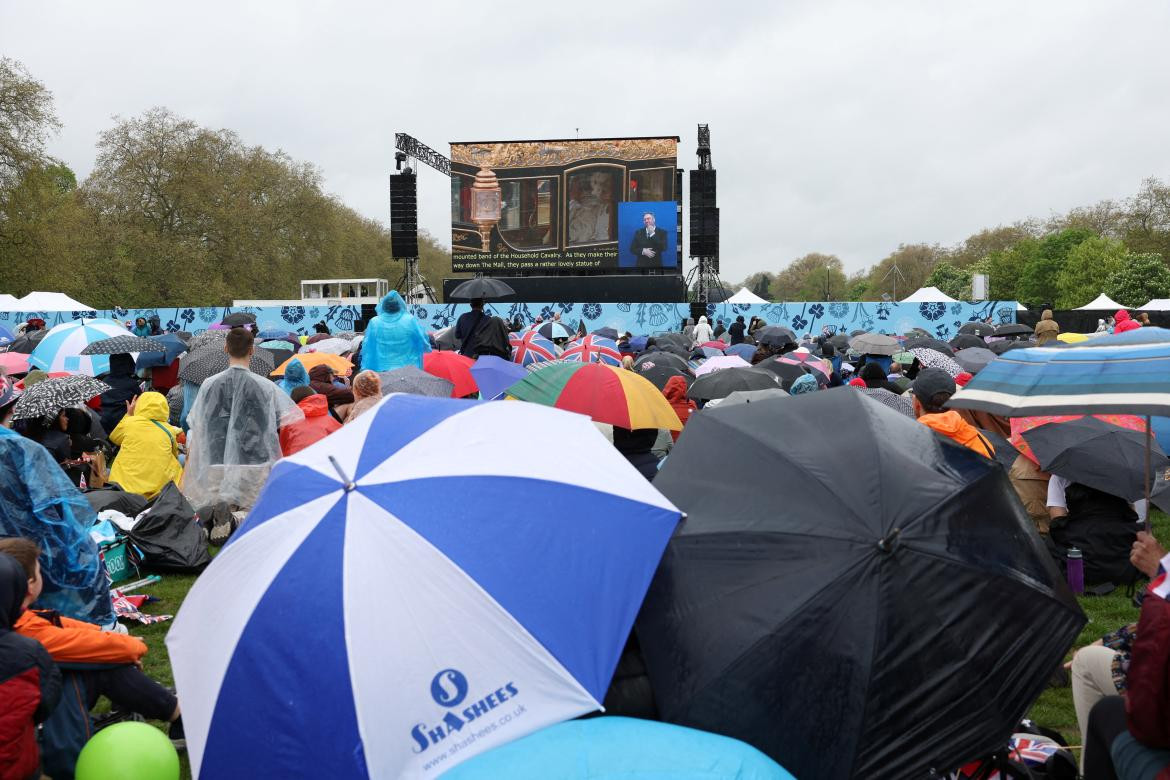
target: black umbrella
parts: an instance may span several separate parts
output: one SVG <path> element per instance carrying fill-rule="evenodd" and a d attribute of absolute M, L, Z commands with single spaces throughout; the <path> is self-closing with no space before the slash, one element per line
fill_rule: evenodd
<path fill-rule="evenodd" d="M 689 373 L 674 367 L 662 364 L 648 364 L 637 368 L 637 372 L 661 390 L 665 387 L 670 378 L 677 376 L 683 377 L 689 387 L 694 380 L 693 376 Z"/>
<path fill-rule="evenodd" d="M 638 617 L 637 634 L 661 719 L 743 740 L 769 755 L 802 780 L 826 778 L 919 778 L 1001 750 L 1086 622 L 1004 473 L 981 456 L 931 432 L 928 428 L 845 388 L 705 411 L 693 417 L 653 484 L 687 515 L 669 545 Z M 826 421 L 848 434 L 848 444 L 825 432 Z"/>
<path fill-rule="evenodd" d="M 994 335 L 995 333 L 995 327 L 987 323 L 979 322 L 967 322 L 959 328 L 959 334 L 967 334 L 983 338 Z"/>
<path fill-rule="evenodd" d="M 974 335 L 962 333 L 953 338 L 949 343 L 953 350 L 960 350 L 968 348 L 985 348 L 987 343 L 981 338 Z"/>
<path fill-rule="evenodd" d="M 574 338 L 575 332 L 566 323 L 550 320 L 541 324 L 537 329 L 538 333 L 549 340 L 564 338 Z"/>
<path fill-rule="evenodd" d="M 42 339 L 46 336 L 48 331 L 43 329 L 39 329 L 29 332 L 27 332 L 19 336 L 9 344 L 7 351 L 25 354 L 31 354 Z"/>
<path fill-rule="evenodd" d="M 222 324 L 231 327 L 237 327 L 255 324 L 257 320 L 255 315 L 251 313 L 241 312 L 237 312 L 226 315 L 222 320 Z"/>
<path fill-rule="evenodd" d="M 779 379 L 783 388 L 787 389 L 791 388 L 792 383 L 810 371 L 802 366 L 792 363 L 780 362 L 780 358 L 767 358 L 753 368 L 773 374 Z"/>
<path fill-rule="evenodd" d="M 894 338 L 882 334 L 870 333 L 864 333 L 851 339 L 850 348 L 858 354 L 870 354 L 882 356 L 891 356 L 902 350 L 900 343 Z"/>
<path fill-rule="evenodd" d="M 906 341 L 903 346 L 903 351 L 908 351 L 914 348 L 927 348 L 953 358 L 955 354 L 953 348 L 947 343 L 937 339 L 931 338 L 915 338 Z"/>
<path fill-rule="evenodd" d="M 83 375 L 70 376 L 45 379 L 29 387 L 19 398 L 14 408 L 13 419 L 33 419 L 46 415 L 54 414 L 61 409 L 79 405 L 111 389 L 105 382 Z"/>
<path fill-rule="evenodd" d="M 965 349 L 961 349 L 955 353 L 955 360 L 965 371 L 975 375 L 988 364 L 999 356 L 992 350 L 984 347 L 970 347 Z"/>
<path fill-rule="evenodd" d="M 830 344 L 832 344 L 836 350 L 841 351 L 847 350 L 849 346 L 849 336 L 844 333 L 837 333 L 828 340 Z"/>
<path fill-rule="evenodd" d="M 1036 346 L 1035 342 L 1028 341 L 1017 341 L 1004 340 L 1000 341 L 995 341 L 988 344 L 987 348 L 998 356 L 1008 351 L 1015 349 L 1031 348 Z"/>
<path fill-rule="evenodd" d="M 992 446 L 994 450 L 994 460 L 1000 463 L 1005 469 L 1010 470 L 1019 454 L 1019 453 L 1006 437 L 997 432 L 982 428 L 978 431 Z"/>
<path fill-rule="evenodd" d="M 790 343 L 795 344 L 796 338 L 793 331 L 782 326 L 767 326 L 756 332 L 755 336 L 756 342 L 767 346 L 780 347 Z"/>
<path fill-rule="evenodd" d="M 753 368 L 728 368 L 711 372 L 696 379 L 688 390 L 687 397 L 697 400 L 707 400 L 726 397 L 737 390 L 756 390 L 779 387 L 779 379 L 775 374 Z"/>
<path fill-rule="evenodd" d="M 270 348 L 264 348 L 272 357 L 273 363 L 276 367 L 282 365 L 296 355 L 297 353 L 290 349 Z"/>
<path fill-rule="evenodd" d="M 1132 502 L 1145 496 L 1145 473 L 1147 433 L 1119 427 L 1091 416 L 1069 421 L 1041 425 L 1024 432 L 1023 436 L 1036 456 L 1041 469 Z M 1155 471 L 1170 467 L 1170 460 L 1158 444 L 1151 442 L 1151 481 Z"/>
<path fill-rule="evenodd" d="M 647 347 L 657 350 L 675 349 L 684 351 L 689 353 L 691 346 L 692 340 L 684 334 L 678 333 L 665 333 L 656 335 L 653 339 L 653 344 Z"/>
<path fill-rule="evenodd" d="M 685 355 L 681 356 L 673 352 L 658 350 L 641 354 L 635 361 L 635 368 L 641 371 L 648 365 L 655 366 L 667 366 L 685 372 L 690 372 L 690 368 Z"/>
<path fill-rule="evenodd" d="M 447 297 L 452 300 L 495 299 L 515 295 L 515 290 L 505 283 L 491 277 L 475 277 L 460 284 L 455 288 L 451 292 Z"/>
<path fill-rule="evenodd" d="M 1033 329 L 1024 325 L 1016 323 L 1010 323 L 999 326 L 995 329 L 993 335 L 1001 337 L 1008 337 L 1033 334 Z"/>
<path fill-rule="evenodd" d="M 99 340 L 90 343 L 79 353 L 83 355 L 108 355 L 124 353 L 149 353 L 154 352 L 163 353 L 167 352 L 167 345 L 163 342 L 154 339 L 140 337 L 132 335 L 124 335 Z"/>
<path fill-rule="evenodd" d="M 592 331 L 592 334 L 601 337 L 610 339 L 616 341 L 619 337 L 617 330 L 611 327 L 603 327 Z"/>
<path fill-rule="evenodd" d="M 179 379 L 196 384 L 202 384 L 206 379 L 227 369 L 229 364 L 228 357 L 221 347 L 209 345 L 190 352 L 180 360 L 179 371 Z M 268 350 L 256 347 L 249 366 L 252 372 L 267 378 L 275 368 L 273 354 Z"/>

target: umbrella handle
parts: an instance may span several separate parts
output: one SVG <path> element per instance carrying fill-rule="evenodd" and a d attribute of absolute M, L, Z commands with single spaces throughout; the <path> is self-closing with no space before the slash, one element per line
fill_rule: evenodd
<path fill-rule="evenodd" d="M 1144 530 L 1148 533 L 1152 533 L 1150 516 L 1151 508 L 1150 500 L 1151 496 L 1151 484 L 1150 480 L 1151 460 L 1152 440 L 1151 419 L 1151 415 L 1146 415 L 1146 427 L 1145 472 L 1145 488 L 1144 495 L 1146 504 L 1145 509 L 1145 513 Z"/>

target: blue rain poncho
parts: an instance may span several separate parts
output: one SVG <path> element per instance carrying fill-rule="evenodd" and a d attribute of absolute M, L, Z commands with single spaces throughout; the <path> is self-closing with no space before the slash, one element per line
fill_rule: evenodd
<path fill-rule="evenodd" d="M 397 291 L 391 291 L 379 301 L 377 316 L 368 323 L 361 349 L 361 365 L 364 370 L 383 372 L 407 366 L 412 366 L 423 369 L 423 355 L 431 350 L 428 337 L 419 322 L 407 311 L 405 303 Z"/>
<path fill-rule="evenodd" d="M 29 538 L 41 546 L 40 558 L 44 589 L 35 607 L 55 610 L 68 617 L 104 625 L 114 622 L 106 577 L 96 545 L 87 531 L 97 520 L 94 510 L 43 446 L 4 427 L 0 427 L 0 536 Z"/>
<path fill-rule="evenodd" d="M 299 359 L 294 358 L 288 365 L 282 378 L 277 383 L 278 387 L 290 396 L 294 389 L 301 386 L 308 386 L 310 383 L 310 378 L 305 368 Z"/>

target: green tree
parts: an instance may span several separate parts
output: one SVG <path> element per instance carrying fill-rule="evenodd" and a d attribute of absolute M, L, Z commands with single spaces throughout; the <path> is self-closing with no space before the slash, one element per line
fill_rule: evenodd
<path fill-rule="evenodd" d="M 1071 309 L 1087 304 L 1100 293 L 1103 280 L 1121 268 L 1127 253 L 1123 244 L 1118 240 L 1092 235 L 1069 250 L 1058 276 L 1055 303 L 1059 309 Z"/>
<path fill-rule="evenodd" d="M 1127 307 L 1135 308 L 1143 305 L 1153 298 L 1170 298 L 1170 270 L 1160 255 L 1154 253 L 1130 254 L 1124 258 L 1120 268 L 1113 272 L 1106 280 L 1103 288 L 1106 295 Z"/>
<path fill-rule="evenodd" d="M 1121 229 L 1123 241 L 1132 252 L 1143 253 L 1155 252 L 1161 254 L 1163 258 L 1170 257 L 1170 187 L 1159 180 L 1151 177 L 1142 182 L 1139 192 L 1125 203 Z"/>
<path fill-rule="evenodd" d="M 972 268 L 957 268 L 949 262 L 944 261 L 937 264 L 925 281 L 925 286 L 934 286 L 947 295 L 960 300 L 969 300 L 971 296 Z"/>
<path fill-rule="evenodd" d="M 842 263 L 838 256 L 819 253 L 811 253 L 795 260 L 777 274 L 771 289 L 771 299 L 779 301 L 808 301 L 839 300 L 847 297 L 847 282 Z"/>
<path fill-rule="evenodd" d="M 1040 240 L 1035 248 L 1035 254 L 1031 256 L 1021 270 L 1016 287 L 1016 299 L 1031 304 L 1053 304 L 1060 295 L 1059 279 L 1069 253 L 1073 248 L 1094 235 L 1090 230 L 1083 228 L 1069 228 L 1047 235 Z"/>
<path fill-rule="evenodd" d="M 44 150 L 45 143 L 60 127 L 53 105 L 52 95 L 41 83 L 34 79 L 20 63 L 8 58 L 0 58 L 0 189 L 12 188 L 28 170 L 46 166 L 49 160 Z"/>

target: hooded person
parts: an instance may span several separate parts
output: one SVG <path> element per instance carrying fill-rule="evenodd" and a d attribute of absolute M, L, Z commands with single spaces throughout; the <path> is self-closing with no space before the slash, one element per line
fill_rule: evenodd
<path fill-rule="evenodd" d="M 110 371 L 100 379 L 111 387 L 101 395 L 101 423 L 104 430 L 112 431 L 126 413 L 126 404 L 141 392 L 141 381 L 135 374 L 135 362 L 130 354 L 118 353 L 110 356 Z"/>
<path fill-rule="evenodd" d="M 1034 328 L 1034 335 L 1037 346 L 1043 346 L 1049 342 L 1056 340 L 1060 332 L 1059 324 L 1053 319 L 1053 312 L 1049 309 L 1045 309 L 1041 316 L 1041 320 L 1037 322 Z"/>
<path fill-rule="evenodd" d="M 1118 311 L 1114 317 L 1114 325 L 1113 334 L 1119 334 L 1124 333 L 1142 327 L 1140 323 L 1130 318 L 1129 312 L 1123 309 Z"/>
<path fill-rule="evenodd" d="M 281 450 L 285 458 L 290 456 L 317 442 L 340 428 L 341 424 L 330 415 L 328 403 L 324 395 L 317 393 L 310 387 L 299 387 L 293 391 L 292 399 L 305 415 L 303 420 L 281 428 L 279 434 Z"/>
<path fill-rule="evenodd" d="M 695 330 L 695 322 L 693 318 L 688 318 L 684 324 L 682 333 L 693 343 Z"/>
<path fill-rule="evenodd" d="M 293 358 L 286 367 L 283 377 L 277 382 L 277 386 L 287 394 L 291 396 L 292 391 L 298 387 L 310 385 L 310 378 L 309 374 L 302 363 L 299 358 Z"/>
<path fill-rule="evenodd" d="M 134 335 L 140 337 L 145 338 L 151 336 L 151 329 L 145 317 L 140 316 L 135 319 L 133 328 L 130 330 Z"/>
<path fill-rule="evenodd" d="M 728 329 L 728 333 L 730 337 L 730 344 L 734 345 L 743 343 L 745 339 L 745 335 L 746 327 L 743 315 L 738 315 L 735 320 Z"/>
<path fill-rule="evenodd" d="M 354 403 L 349 406 L 342 424 L 348 424 L 364 413 L 378 404 L 382 398 L 382 389 L 381 380 L 378 374 L 372 371 L 363 371 L 354 376 L 353 385 Z"/>
<path fill-rule="evenodd" d="M 865 383 L 867 387 L 872 388 L 884 389 L 899 396 L 903 392 L 899 386 L 889 380 L 886 370 L 877 362 L 867 362 L 862 368 L 859 376 Z"/>
<path fill-rule="evenodd" d="M 164 331 L 162 330 L 160 316 L 156 314 L 147 318 L 147 323 L 150 329 L 150 335 L 153 336 L 163 335 Z"/>
<path fill-rule="evenodd" d="M 706 316 L 700 316 L 698 323 L 695 327 L 693 334 L 693 338 L 696 343 L 702 344 L 714 340 L 713 332 Z"/>
<path fill-rule="evenodd" d="M 321 364 L 312 368 L 309 372 L 310 381 L 309 385 L 316 392 L 325 398 L 330 409 L 340 405 L 348 404 L 354 401 L 354 394 L 349 388 L 334 382 L 335 372 L 329 365 Z"/>
<path fill-rule="evenodd" d="M 944 405 L 956 391 L 954 379 L 944 370 L 936 368 L 925 368 L 919 372 L 912 387 L 914 412 L 918 421 L 940 434 L 988 458 L 994 458 L 994 448 L 982 434 L 956 411 L 944 410 Z"/>
<path fill-rule="evenodd" d="M 672 376 L 667 381 L 662 390 L 663 394 L 678 416 L 681 423 L 685 427 L 692 412 L 697 411 L 697 406 L 694 401 L 687 398 L 687 385 L 685 379 L 681 376 Z M 670 431 L 672 441 L 677 441 L 681 431 Z"/>
<path fill-rule="evenodd" d="M 378 313 L 367 325 L 362 346 L 362 368 L 379 372 L 384 372 L 407 366 L 413 366 L 421 370 L 423 366 L 423 355 L 431 351 L 428 337 L 421 325 L 407 310 L 405 303 L 397 291 L 391 291 L 378 303 Z"/>
<path fill-rule="evenodd" d="M 819 387 L 818 383 L 815 377 L 810 374 L 806 374 L 798 378 L 793 382 L 789 390 L 789 395 L 794 396 L 817 391 Z"/>
<path fill-rule="evenodd" d="M 110 480 L 117 483 L 126 491 L 143 495 L 148 499 L 154 498 L 169 482 L 181 482 L 183 470 L 178 459 L 181 430 L 169 424 L 170 408 L 166 398 L 158 392 L 144 393 L 128 405 L 127 413 L 110 435 L 110 441 L 121 447 L 110 473 Z"/>
<path fill-rule="evenodd" d="M 224 503 L 247 509 L 255 502 L 273 464 L 282 457 L 277 429 L 303 419 L 305 414 L 272 382 L 249 371 L 249 363 L 254 350 L 252 332 L 243 328 L 235 328 L 228 335 L 224 346 L 229 358 L 229 367 L 203 382 L 188 415 L 188 456 L 183 477 L 182 491 L 197 511 L 212 504 Z"/>
<path fill-rule="evenodd" d="M 27 594 L 27 578 L 21 565 L 9 555 L 0 553 L 0 701 L 4 702 L 3 714 L 0 718 L 0 778 L 26 778 L 39 777 L 40 758 L 37 740 L 37 725 L 45 721 L 58 701 L 61 691 L 61 675 L 45 648 L 37 641 L 21 635 L 12 629 L 24 611 L 23 603 Z"/>

